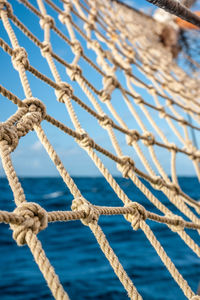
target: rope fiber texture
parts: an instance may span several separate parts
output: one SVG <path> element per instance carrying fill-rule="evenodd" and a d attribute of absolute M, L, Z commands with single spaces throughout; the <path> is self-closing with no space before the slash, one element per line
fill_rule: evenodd
<path fill-rule="evenodd" d="M 184 5 L 180 2 L 176 0 L 146 0 L 149 2 L 153 4 L 154 4 L 170 13 L 175 15 L 191 23 L 200 27 L 200 17 L 199 17 L 193 13 Z"/>
<path fill-rule="evenodd" d="M 200 152 L 193 143 L 189 130 L 194 130 L 198 135 L 200 130 L 199 80 L 190 76 L 172 60 L 172 56 L 160 42 L 159 34 L 164 26 L 145 14 L 122 5 L 118 1 L 86 0 L 64 0 L 59 2 L 48 0 L 37 0 L 35 6 L 27 0 L 19 0 L 38 21 L 44 36 L 43 42 L 17 17 L 9 1 L 0 0 L 0 22 L 9 39 L 9 45 L 1 36 L 0 41 L 1 51 L 9 56 L 14 69 L 18 72 L 25 99 L 21 99 L 7 88 L 0 84 L 0 94 L 17 106 L 17 111 L 4 122 L 0 123 L 0 155 L 3 167 L 13 193 L 16 206 L 14 212 L 0 211 L 0 223 L 10 224 L 13 234 L 13 238 L 19 246 L 28 245 L 54 297 L 59 300 L 69 298 L 45 253 L 37 236 L 41 230 L 45 230 L 50 222 L 79 220 L 91 230 L 104 254 L 126 291 L 130 299 L 141 300 L 142 296 L 127 274 L 110 245 L 98 222 L 101 215 L 123 215 L 135 231 L 141 229 L 186 297 L 191 300 L 200 299 L 191 289 L 169 257 L 147 223 L 148 220 L 165 224 L 183 240 L 191 251 L 200 257 L 200 246 L 190 236 L 186 228 L 200 232 L 200 203 L 182 191 L 178 181 L 176 163 L 177 155 L 182 154 L 193 164 L 196 175 L 200 181 Z M 71 210 L 48 212 L 37 203 L 28 202 L 12 162 L 11 154 L 17 148 L 21 138 L 26 136 L 30 131 L 34 131 L 73 196 Z M 86 152 L 123 204 L 121 207 L 97 206 L 85 199 L 63 164 L 43 129 L 44 122 L 54 126 L 73 138 L 75 143 Z M 27 72 L 53 90 L 57 105 L 65 106 L 73 129 L 48 114 L 48 98 L 46 104 L 34 96 Z M 112 160 L 123 177 L 129 179 L 157 209 L 158 213 L 151 212 L 134 199 L 130 200 L 105 166 L 98 153 L 102 154 Z M 107 135 L 115 153 L 98 144 L 82 126 L 77 111 L 78 105 Z M 15 27 L 39 49 L 52 74 L 51 78 L 31 64 L 27 50 L 19 44 L 18 34 Z M 199 18 L 191 13 L 177 1 L 168 0 L 153 1 L 147 0 L 197 25 L 200 24 Z M 176 215 L 146 187 L 141 178 L 150 184 L 154 190 L 159 190 L 180 211 L 180 215 Z M 67 61 L 54 51 L 55 46 L 52 42 L 52 32 L 64 45 L 66 52 L 71 49 L 72 62 Z M 170 158 L 171 176 L 167 174 L 158 156 L 157 149 L 166 151 Z M 126 107 L 132 122 L 128 123 L 115 106 L 117 101 Z M 84 63 L 96 74 L 94 83 L 85 77 Z M 135 153 L 131 156 L 125 155 L 119 139 L 119 134 L 124 138 L 123 142 Z M 156 121 L 161 119 L 175 138 L 175 144 Z M 87 102 L 77 96 L 77 85 L 87 99 Z M 136 157 L 143 163 L 145 171 L 138 169 Z M 56 19 L 46 13 L 51 8 Z M 61 66 L 66 72 L 66 76 L 62 76 L 60 70 Z M 188 113 L 193 123 L 188 122 L 186 118 Z M 117 76 L 119 70 L 122 77 Z"/>

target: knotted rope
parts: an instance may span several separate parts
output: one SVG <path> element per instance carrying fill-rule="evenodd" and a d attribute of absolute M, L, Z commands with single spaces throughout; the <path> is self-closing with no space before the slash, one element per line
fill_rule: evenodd
<path fill-rule="evenodd" d="M 134 213 L 128 214 L 129 215 L 124 215 L 125 219 L 130 222 L 132 227 L 134 230 L 138 230 L 140 228 L 140 224 L 141 220 L 143 220 L 145 221 L 147 217 L 146 212 L 146 211 L 143 206 L 136 202 L 132 202 L 128 204 L 124 207 L 130 207 L 134 209 Z"/>
<path fill-rule="evenodd" d="M 47 213 L 39 204 L 31 202 L 23 203 L 18 206 L 13 212 L 20 216 L 25 218 L 24 222 L 20 225 L 12 224 L 10 226 L 13 231 L 13 237 L 16 241 L 19 246 L 26 244 L 26 240 L 27 232 L 31 230 L 34 234 L 38 234 L 40 231 L 45 229 L 48 225 L 48 220 Z"/>
<path fill-rule="evenodd" d="M 138 12 L 133 12 L 134 16 L 131 20 L 134 26 L 130 25 L 128 11 L 122 12 L 115 2 L 88 0 L 86 7 L 79 1 L 64 1 L 64 12 L 52 0 L 45 0 L 58 15 L 58 19 L 65 25 L 69 34 L 65 35 L 58 27 L 53 18 L 48 15 L 43 0 L 37 0 L 39 10 L 26 0 L 21 0 L 40 20 L 40 25 L 44 32 L 44 41 L 42 42 L 14 15 L 11 5 L 5 0 L 0 0 L 0 10 L 1 20 L 11 42 L 12 48 L 1 38 L 0 46 L 11 58 L 14 68 L 18 71 L 26 97 L 23 101 L 0 85 L 0 93 L 20 107 L 8 120 L 0 124 L 0 153 L 5 171 L 12 189 L 17 207 L 13 213 L 0 211 L 0 222 L 9 223 L 13 231 L 13 237 L 19 245 L 28 245 L 53 294 L 56 299 L 69 299 L 47 258 L 36 235 L 48 226 L 48 222 L 78 220 L 90 228 L 102 250 L 131 299 L 142 299 L 109 244 L 98 223 L 99 216 L 103 214 L 109 215 L 122 214 L 131 224 L 134 230 L 141 228 L 161 259 L 188 299 L 193 300 L 200 299 L 192 291 L 173 264 L 145 221 L 147 219 L 167 224 L 170 229 L 178 234 L 196 255 L 200 257 L 200 248 L 184 229 L 188 228 L 200 231 L 200 222 L 198 216 L 190 209 L 191 205 L 199 215 L 200 204 L 181 191 L 176 174 L 176 155 L 182 153 L 192 160 L 198 177 L 200 178 L 199 162 L 200 152 L 190 139 L 188 132 L 188 128 L 200 131 L 200 127 L 189 123 L 185 118 L 185 111 L 198 123 L 200 115 L 199 104 L 197 100 L 199 93 L 199 84 L 185 74 L 171 59 L 158 40 L 160 25 L 150 18 L 146 18 Z M 15 150 L 20 138 L 34 130 L 59 172 L 74 198 L 71 211 L 47 212 L 36 203 L 28 203 L 12 163 L 10 152 Z M 71 136 L 89 155 L 117 195 L 124 203 L 124 207 L 97 207 L 85 199 L 63 165 L 58 155 L 48 140 L 41 126 L 44 119 Z M 28 71 L 54 89 L 57 100 L 65 105 L 75 129 L 75 131 L 47 114 L 45 104 L 33 97 L 26 72 Z M 125 178 L 129 178 L 161 212 L 163 216 L 149 212 L 139 202 L 132 202 L 117 183 L 96 153 L 96 150 L 116 162 L 118 169 Z M 107 132 L 116 154 L 104 148 L 91 139 L 89 133 L 83 130 L 73 106 L 73 100 L 98 121 L 99 125 Z M 40 72 L 30 64 L 26 50 L 20 46 L 10 20 L 40 49 L 43 58 L 47 61 L 55 81 Z M 161 190 L 167 197 L 191 222 L 186 222 L 183 218 L 173 214 L 141 181 L 139 177 L 143 177 L 156 189 Z M 70 64 L 53 51 L 51 40 L 52 31 L 70 47 L 74 58 Z M 125 117 L 113 107 L 112 101 L 113 95 L 116 90 L 121 97 L 116 97 L 117 102 L 122 98 L 132 116 L 139 126 L 139 130 L 128 128 Z M 148 173 L 143 172 L 136 167 L 136 160 L 124 155 L 116 134 L 115 129 L 124 135 L 129 146 L 133 147 Z M 171 130 L 183 145 L 182 147 L 170 142 L 147 109 L 153 109 L 159 117 L 165 119 Z M 170 151 L 172 180 L 166 174 L 154 150 L 155 145 Z M 70 80 L 80 86 L 93 108 L 75 96 L 76 90 L 59 74 L 55 60 L 64 67 Z M 81 66 L 83 61 L 102 77 L 102 87 L 97 87 L 85 77 L 85 70 Z M 153 164 L 157 168 L 159 175 L 152 169 L 140 145 L 140 139 L 151 156 Z M 82 39 L 96 55 L 96 63 L 88 54 L 82 44 Z M 134 88 L 145 89 L 152 101 L 146 101 Z M 145 82 L 136 76 L 137 72 L 133 72 L 133 67 L 147 78 Z M 154 129 L 154 133 L 147 130 L 144 116 Z M 117 75 L 121 69 L 126 86 Z M 140 116 L 134 105 L 142 111 L 143 117 Z M 109 114 L 105 113 L 101 105 L 109 109 Z M 164 99 L 166 105 L 161 105 L 160 98 Z M 77 40 L 75 31 L 82 38 Z M 77 25 L 77 19 L 82 25 Z M 179 126 L 184 135 L 179 132 Z"/>
<path fill-rule="evenodd" d="M 71 207 L 73 211 L 81 211 L 83 210 L 85 214 L 85 217 L 81 219 L 82 223 L 87 226 L 90 224 L 93 224 L 98 222 L 99 214 L 98 210 L 94 208 L 94 206 L 90 204 L 87 200 L 82 197 L 81 197 L 73 200 L 72 205 Z"/>
<path fill-rule="evenodd" d="M 10 127 L 0 123 L 0 141 L 4 141 L 3 140 L 7 142 L 9 146 L 10 152 L 13 151 L 14 151 L 18 144 L 18 137 L 17 130 L 15 126 Z"/>

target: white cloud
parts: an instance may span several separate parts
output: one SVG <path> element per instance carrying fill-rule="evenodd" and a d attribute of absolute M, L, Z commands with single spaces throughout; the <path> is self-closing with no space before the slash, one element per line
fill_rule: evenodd
<path fill-rule="evenodd" d="M 40 151 L 43 147 L 40 141 L 36 141 L 31 147 L 32 150 L 36 151 Z"/>
<path fill-rule="evenodd" d="M 36 159 L 32 161 L 32 167 L 35 168 L 39 168 L 41 164 L 41 162 L 37 159 Z"/>

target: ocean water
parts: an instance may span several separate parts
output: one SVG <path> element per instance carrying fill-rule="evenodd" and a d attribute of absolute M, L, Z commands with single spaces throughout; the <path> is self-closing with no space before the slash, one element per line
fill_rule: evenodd
<path fill-rule="evenodd" d="M 72 300 L 90 299 L 114 299 L 119 300 L 128 299 L 125 291 L 99 247 L 89 228 L 83 225 L 80 221 L 50 223 L 46 230 L 38 234 L 44 249 L 63 285 Z M 121 216 L 101 216 L 99 222 L 110 244 L 117 255 L 124 268 L 145 300 L 165 300 L 186 299 L 182 292 L 167 270 L 141 230 L 133 231 L 129 223 Z M 0 224 L 0 300 L 14 300 L 53 299 L 51 294 L 27 246 L 18 247 L 12 237 L 12 232 L 7 224 Z M 150 221 L 147 221 L 169 256 L 188 283 L 196 293 L 200 277 L 200 262 L 196 255 L 187 247 L 177 234 L 169 230 L 167 226 Z M 47 210 L 69 210 L 72 198 L 61 178 L 20 178 L 21 182 L 26 194 L 27 200 L 37 202 Z M 113 206 L 122 206 L 121 202 L 103 178 L 73 178 L 85 197 L 94 204 Z M 131 200 L 141 202 L 149 211 L 158 212 L 133 184 L 130 180 L 115 178 Z M 12 211 L 15 207 L 11 190 L 6 179 L 0 178 L 0 210 Z M 180 178 L 179 181 L 182 188 L 185 192 L 195 199 L 200 199 L 199 185 L 196 178 Z M 155 192 L 157 197 L 177 214 L 177 209 L 159 192 Z M 200 238 L 194 230 L 186 230 L 198 244 Z"/>

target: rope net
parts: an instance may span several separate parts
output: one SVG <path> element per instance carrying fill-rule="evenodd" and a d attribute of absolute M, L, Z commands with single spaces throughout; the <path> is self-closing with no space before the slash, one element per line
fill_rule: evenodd
<path fill-rule="evenodd" d="M 169 257 L 147 223 L 148 219 L 165 224 L 183 240 L 191 251 L 200 257 L 200 247 L 185 230 L 186 228 L 200 232 L 200 203 L 182 191 L 178 181 L 176 167 L 176 157 L 181 154 L 193 164 L 196 175 L 200 180 L 200 152 L 191 137 L 191 129 L 199 135 L 200 108 L 198 100 L 199 88 L 199 80 L 190 76 L 173 60 L 172 55 L 160 41 L 159 37 L 163 24 L 144 14 L 114 1 L 88 0 L 64 1 L 57 4 L 50 0 L 37 0 L 37 5 L 33 6 L 28 0 L 20 1 L 39 23 L 44 35 L 44 41 L 40 40 L 15 14 L 10 3 L 5 0 L 0 0 L 1 25 L 4 30 L 5 39 L 0 38 L 1 49 L 11 58 L 12 65 L 19 74 L 25 99 L 21 99 L 6 87 L 0 85 L 0 94 L 17 105 L 17 111 L 4 122 L 0 123 L 0 154 L 3 167 L 13 193 L 16 206 L 14 212 L 0 211 L 0 222 L 8 223 L 13 231 L 13 237 L 19 245 L 28 245 L 55 299 L 70 299 L 65 291 L 47 257 L 36 235 L 47 227 L 49 222 L 79 220 L 90 228 L 106 257 L 131 299 L 143 299 L 134 284 L 127 274 L 111 247 L 98 222 L 100 215 L 123 215 L 135 231 L 141 229 L 186 297 L 191 300 L 200 299 L 191 289 Z M 54 211 L 48 212 L 37 203 L 28 202 L 12 162 L 11 153 L 17 148 L 20 138 L 34 130 L 74 199 L 70 211 Z M 85 199 L 66 169 L 43 129 L 43 123 L 49 123 L 73 138 L 75 142 L 86 152 L 122 202 L 122 207 L 98 206 Z M 148 210 L 138 202 L 130 200 L 103 163 L 103 155 L 113 161 L 124 178 L 130 179 L 133 183 L 158 210 L 157 214 Z M 36 78 L 37 82 L 41 81 L 55 92 L 56 106 L 60 105 L 65 106 L 68 116 L 67 122 L 61 122 L 48 113 L 48 100 L 45 105 L 42 100 L 35 97 L 36 92 L 32 92 L 30 81 L 30 73 Z M 82 121 L 78 114 L 79 110 L 84 110 L 85 116 L 93 118 L 94 122 L 108 135 L 112 146 L 111 150 L 99 145 L 82 126 Z M 43 74 L 40 66 L 36 67 L 29 62 L 28 51 L 20 44 L 18 35 L 22 35 L 30 40 L 35 48 L 39 48 L 44 60 L 48 64 L 51 74 Z M 181 215 L 176 215 L 153 194 L 144 184 L 141 178 L 150 183 L 154 190 L 160 190 L 179 211 Z M 168 176 L 158 156 L 162 149 L 170 158 L 171 176 Z M 56 37 L 66 48 L 67 60 L 55 52 L 56 46 L 52 42 L 52 35 Z M 129 115 L 127 119 L 120 115 L 120 109 L 115 108 L 116 100 L 122 105 L 126 105 Z M 125 155 L 119 141 L 123 135 L 123 143 L 125 143 L 136 152 L 132 155 Z M 86 64 L 96 76 L 92 80 L 87 80 Z M 164 122 L 171 135 L 166 135 L 159 122 Z M 136 166 L 135 158 L 140 160 L 144 167 L 144 171 Z M 77 91 L 82 91 L 83 98 L 77 96 Z M 187 121 L 187 114 L 193 122 Z M 66 70 L 67 75 L 62 71 Z"/>

